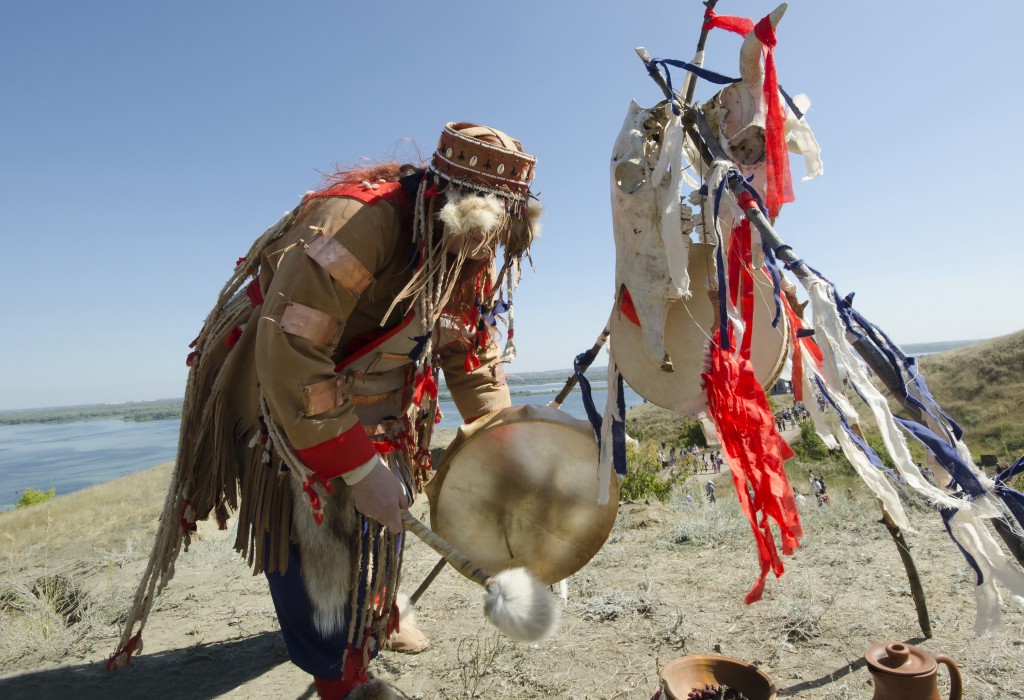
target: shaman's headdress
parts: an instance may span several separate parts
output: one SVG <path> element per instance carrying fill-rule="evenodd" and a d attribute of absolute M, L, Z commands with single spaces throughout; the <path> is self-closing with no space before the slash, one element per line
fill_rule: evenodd
<path fill-rule="evenodd" d="M 514 356 L 511 295 L 519 280 L 521 259 L 529 256 L 530 245 L 539 234 L 540 205 L 530 188 L 535 172 L 536 158 L 524 152 L 521 142 L 498 130 L 470 123 L 447 123 L 417 192 L 413 228 L 413 241 L 419 247 L 420 263 L 416 273 L 394 302 L 409 300 L 421 309 L 426 323 L 435 323 L 456 289 L 468 282 L 462 274 L 468 260 L 482 252 L 487 261 L 476 283 L 476 303 L 479 317 L 492 317 L 496 312 L 507 311 L 509 324 L 506 360 Z M 492 277 L 490 260 L 500 245 L 505 255 L 496 277 Z"/>

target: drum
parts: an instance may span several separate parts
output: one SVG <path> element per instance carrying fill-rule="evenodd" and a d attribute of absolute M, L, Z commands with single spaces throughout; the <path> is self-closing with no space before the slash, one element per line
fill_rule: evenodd
<path fill-rule="evenodd" d="M 611 477 L 606 505 L 598 505 L 598 448 L 591 424 L 546 406 L 522 405 L 493 412 L 460 429 L 425 488 L 429 500 L 431 528 L 465 556 L 492 574 L 511 567 L 525 567 L 546 584 L 560 581 L 582 568 L 604 544 L 617 515 L 619 479 Z"/>
<path fill-rule="evenodd" d="M 612 314 L 610 324 L 610 339 L 611 351 L 624 380 L 641 396 L 650 402 L 683 415 L 695 415 L 706 408 L 706 397 L 701 384 L 704 350 L 717 325 L 717 292 L 711 289 L 711 277 L 715 270 L 713 245 L 691 244 L 688 267 L 693 295 L 690 299 L 671 303 L 666 318 L 664 337 L 665 347 L 672 361 L 674 371 L 667 372 L 649 358 L 640 328 L 626 317 L 618 307 Z M 791 343 L 787 319 L 784 313 L 777 327 L 770 326 L 776 310 L 770 276 L 761 269 L 755 273 L 753 335 L 751 345 L 751 362 L 758 380 L 766 390 L 777 381 L 789 356 Z"/>

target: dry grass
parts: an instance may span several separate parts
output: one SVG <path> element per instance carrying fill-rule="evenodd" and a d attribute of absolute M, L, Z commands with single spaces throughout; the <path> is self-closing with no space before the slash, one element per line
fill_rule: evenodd
<path fill-rule="evenodd" d="M 809 505 L 801 512 L 807 536 L 779 580 L 770 577 L 762 602 L 746 607 L 741 599 L 756 575 L 756 556 L 748 525 L 740 513 L 727 475 L 720 477 L 717 504 L 686 503 L 678 491 L 668 503 L 623 503 L 610 539 L 587 567 L 570 578 L 561 630 L 551 641 L 527 646 L 507 641 L 483 623 L 481 589 L 449 570 L 442 573 L 419 602 L 420 624 L 431 640 L 431 649 L 414 657 L 385 652 L 372 664 L 371 672 L 390 681 L 404 698 L 572 698 L 576 699 L 649 698 L 657 684 L 661 666 L 678 655 L 719 652 L 755 663 L 774 679 L 782 696 L 810 700 L 870 697 L 872 691 L 861 654 L 868 645 L 882 641 L 909 641 L 952 656 L 964 670 L 967 698 L 1024 699 L 1024 612 L 1007 598 L 1005 628 L 988 639 L 974 636 L 971 573 L 947 539 L 937 516 L 924 508 L 909 511 L 917 532 L 907 534 L 927 591 L 935 638 L 921 641 L 904 571 L 872 498 L 857 482 L 831 477 L 832 508 Z M 0 591 L 0 698 L 75 694 L 76 698 L 153 697 L 310 698 L 309 677 L 287 662 L 264 580 L 250 573 L 231 551 L 231 532 L 206 531 L 178 561 L 177 574 L 155 607 L 146 630 L 146 650 L 125 672 L 109 678 L 100 663 L 114 648 L 122 616 L 143 567 L 168 472 L 165 467 L 21 512 L 0 514 L 3 574 Z M 407 550 L 403 588 L 411 592 L 438 559 L 422 542 L 411 541 Z M 795 478 L 807 472 L 803 465 L 792 465 Z M 413 511 L 422 516 L 427 504 L 421 499 Z"/>

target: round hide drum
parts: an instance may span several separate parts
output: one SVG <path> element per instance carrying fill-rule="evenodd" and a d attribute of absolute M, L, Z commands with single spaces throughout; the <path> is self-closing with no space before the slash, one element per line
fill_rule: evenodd
<path fill-rule="evenodd" d="M 672 361 L 674 371 L 666 372 L 647 354 L 641 330 L 617 308 L 611 315 L 610 328 L 611 351 L 624 380 L 641 396 L 650 402 L 683 415 L 695 415 L 706 408 L 706 397 L 701 384 L 701 376 L 705 347 L 716 329 L 717 317 L 717 292 L 711 291 L 711 276 L 715 274 L 714 246 L 691 244 L 688 269 L 691 282 L 692 298 L 669 304 L 664 331 L 665 347 Z M 782 315 L 777 328 L 771 326 L 775 308 L 771 278 L 762 269 L 754 273 L 754 314 L 751 360 L 757 380 L 767 389 L 775 383 L 783 370 L 790 351 L 790 335 L 786 315 Z"/>
<path fill-rule="evenodd" d="M 598 505 L 598 448 L 591 424 L 546 406 L 522 405 L 493 412 L 460 429 L 444 455 L 436 473 L 425 488 L 430 504 L 430 527 L 474 563 L 493 574 L 512 567 L 525 567 L 546 584 L 560 581 L 583 567 L 604 544 L 616 516 L 619 486 L 617 477 L 612 476 L 606 505 Z"/>

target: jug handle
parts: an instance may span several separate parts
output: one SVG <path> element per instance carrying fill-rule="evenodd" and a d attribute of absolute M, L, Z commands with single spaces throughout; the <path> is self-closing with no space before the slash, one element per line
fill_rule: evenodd
<path fill-rule="evenodd" d="M 949 700 L 962 700 L 962 681 L 960 672 L 956 664 L 950 657 L 940 654 L 934 656 L 936 663 L 941 663 L 946 665 L 950 676 L 951 687 Z"/>

